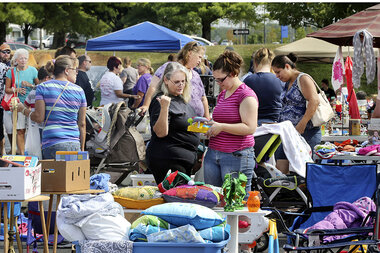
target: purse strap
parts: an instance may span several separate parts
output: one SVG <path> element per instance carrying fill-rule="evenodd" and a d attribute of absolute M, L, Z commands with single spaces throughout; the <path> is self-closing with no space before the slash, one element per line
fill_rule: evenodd
<path fill-rule="evenodd" d="M 57 98 L 55 102 L 50 110 L 44 123 L 44 127 L 43 125 L 44 129 L 46 125 L 49 117 L 56 104 L 65 90 L 68 86 L 69 85 L 69 81 L 68 80 L 62 91 Z"/>
<path fill-rule="evenodd" d="M 11 71 L 12 78 L 11 81 L 11 88 L 15 88 L 16 84 L 15 75 L 15 69 L 17 68 L 12 68 Z M 16 96 L 19 94 L 16 92 L 16 89 L 13 89 L 13 93 L 15 97 Z M 16 72 L 17 74 L 17 71 Z"/>
<path fill-rule="evenodd" d="M 317 84 L 313 78 L 308 74 L 301 72 L 297 77 L 297 84 L 302 94 L 302 91 L 299 80 L 301 76 L 305 75 L 309 77 L 313 82 L 315 86 L 325 101 L 328 102 L 328 100 L 323 90 L 321 90 L 321 89 Z"/>

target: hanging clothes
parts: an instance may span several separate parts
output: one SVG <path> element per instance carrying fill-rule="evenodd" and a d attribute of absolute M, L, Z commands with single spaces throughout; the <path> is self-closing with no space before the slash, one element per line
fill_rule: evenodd
<path fill-rule="evenodd" d="M 376 72 L 376 64 L 374 51 L 373 46 L 373 38 L 372 34 L 365 29 L 357 31 L 353 38 L 354 53 L 353 70 L 353 78 L 352 78 L 355 89 L 356 88 L 360 87 L 360 79 L 364 71 L 363 48 L 365 52 L 366 66 L 366 72 L 367 84 L 371 83 L 374 80 Z M 361 37 L 362 34 L 362 39 Z"/>
<path fill-rule="evenodd" d="M 339 46 L 334 59 L 332 67 L 332 77 L 331 81 L 333 88 L 335 92 L 339 89 L 344 82 L 344 72 L 342 51 L 342 47 L 340 46 Z"/>
<path fill-rule="evenodd" d="M 347 56 L 345 64 L 345 73 L 348 93 L 347 100 L 349 104 L 349 114 L 351 117 L 351 119 L 360 119 L 360 114 L 357 100 L 355 91 L 353 87 L 352 77 L 353 73 L 353 65 L 352 60 L 350 56 Z"/>

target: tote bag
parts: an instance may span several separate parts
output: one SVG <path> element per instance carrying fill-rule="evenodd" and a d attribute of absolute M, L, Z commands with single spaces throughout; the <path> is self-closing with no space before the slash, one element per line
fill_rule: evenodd
<path fill-rule="evenodd" d="M 299 88 L 302 92 L 299 80 L 302 75 L 306 75 L 310 77 L 313 81 L 319 93 L 318 92 L 319 103 L 318 107 L 313 116 L 311 119 L 312 122 L 314 127 L 316 127 L 320 126 L 324 124 L 334 117 L 334 112 L 330 105 L 330 104 L 325 94 L 316 83 L 313 78 L 309 75 L 305 73 L 300 73 L 297 78 L 297 84 Z M 306 102 L 306 107 L 308 103 L 309 102 Z"/>
<path fill-rule="evenodd" d="M 33 122 L 28 116 L 28 129 L 25 142 L 25 150 L 29 156 L 36 156 L 40 159 L 42 159 L 41 142 L 40 136 L 39 125 L 35 122 Z"/>

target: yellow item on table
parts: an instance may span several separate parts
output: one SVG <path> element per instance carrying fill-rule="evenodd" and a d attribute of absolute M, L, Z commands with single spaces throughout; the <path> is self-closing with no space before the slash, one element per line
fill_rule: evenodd
<path fill-rule="evenodd" d="M 208 119 L 203 117 L 194 117 L 188 119 L 189 127 L 188 125 L 187 131 L 194 132 L 203 133 L 205 133 L 209 130 L 210 126 L 205 124 L 204 122 L 208 121 Z"/>

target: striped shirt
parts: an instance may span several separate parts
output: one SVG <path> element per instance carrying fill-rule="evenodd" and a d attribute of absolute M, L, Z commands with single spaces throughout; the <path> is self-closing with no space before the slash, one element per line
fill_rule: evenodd
<path fill-rule="evenodd" d="M 213 112 L 213 119 L 215 122 L 222 123 L 234 124 L 242 122 L 240 117 L 239 108 L 242 101 L 247 97 L 254 97 L 257 101 L 257 97 L 254 91 L 245 84 L 243 82 L 238 88 L 231 96 L 225 99 L 226 90 L 223 90 L 219 95 L 217 100 L 217 104 Z M 253 135 L 248 135 L 244 136 L 238 135 L 234 135 L 223 131 L 214 137 L 211 137 L 209 143 L 209 147 L 216 150 L 227 153 L 231 153 L 235 151 L 242 150 L 249 147 L 253 147 L 255 143 Z"/>
<path fill-rule="evenodd" d="M 66 142 L 79 142 L 78 115 L 79 109 L 82 107 L 87 107 L 86 98 L 83 89 L 79 86 L 70 82 L 69 85 L 63 93 L 50 114 L 42 135 L 42 149 L 43 149 L 56 144 Z M 67 82 L 67 81 L 50 80 L 37 86 L 36 95 L 36 101 L 41 100 L 45 102 L 45 121 L 51 109 Z"/>

